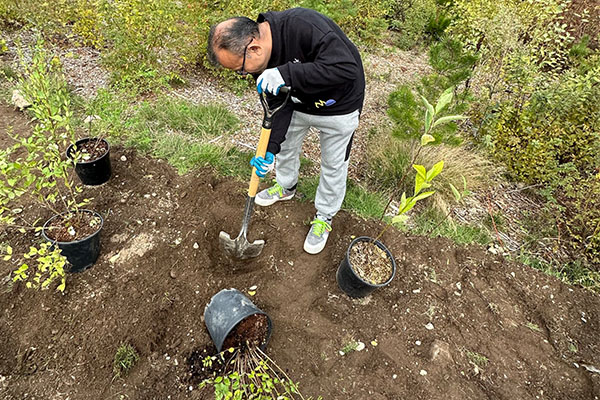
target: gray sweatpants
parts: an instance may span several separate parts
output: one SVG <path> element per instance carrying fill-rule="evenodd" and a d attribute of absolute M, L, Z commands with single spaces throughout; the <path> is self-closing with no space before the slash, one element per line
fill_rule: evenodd
<path fill-rule="evenodd" d="M 359 110 L 348 114 L 335 116 L 320 116 L 294 111 L 285 139 L 282 143 L 280 151 L 277 155 L 275 166 L 277 183 L 287 189 L 294 187 L 298 180 L 300 164 L 300 155 L 303 139 L 311 126 L 320 131 L 321 162 L 320 178 L 315 200 L 315 206 L 318 214 L 322 217 L 330 219 L 340 210 L 345 195 L 348 166 L 348 160 L 346 156 L 348 146 L 354 132 L 358 126 L 359 118 Z"/>

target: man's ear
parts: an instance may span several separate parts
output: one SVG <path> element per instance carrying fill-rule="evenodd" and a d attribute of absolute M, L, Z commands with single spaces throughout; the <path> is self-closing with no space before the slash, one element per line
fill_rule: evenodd
<path fill-rule="evenodd" d="M 258 43 L 253 42 L 248 47 L 248 51 L 250 54 L 251 52 L 253 56 L 257 56 L 260 57 L 264 53 L 264 49 L 262 45 Z"/>

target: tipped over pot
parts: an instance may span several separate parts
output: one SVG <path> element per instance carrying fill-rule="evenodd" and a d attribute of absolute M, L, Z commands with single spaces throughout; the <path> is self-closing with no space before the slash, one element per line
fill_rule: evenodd
<path fill-rule="evenodd" d="M 218 351 L 232 347 L 237 348 L 247 346 L 256 346 L 264 350 L 270 338 L 272 330 L 272 323 L 270 317 L 256 306 L 244 295 L 236 289 L 223 289 L 212 297 L 204 312 L 204 320 L 209 333 Z"/>

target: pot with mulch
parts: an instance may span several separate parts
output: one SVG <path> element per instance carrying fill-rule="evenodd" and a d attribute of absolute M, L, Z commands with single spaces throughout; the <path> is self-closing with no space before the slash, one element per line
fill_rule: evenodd
<path fill-rule="evenodd" d="M 366 236 L 356 238 L 352 241 L 337 271 L 336 280 L 341 290 L 345 292 L 348 296 L 357 298 L 366 296 L 378 288 L 388 285 L 392 280 L 395 275 L 396 269 L 396 264 L 391 252 L 380 241 Z"/>
<path fill-rule="evenodd" d="M 212 297 L 204 312 L 204 320 L 209 333 L 218 351 L 231 348 L 258 347 L 264 350 L 270 338 L 272 329 L 272 322 L 268 315 L 257 307 L 244 295 L 236 289 L 224 289 Z"/>
<path fill-rule="evenodd" d="M 107 141 L 101 138 L 84 138 L 69 146 L 66 153 L 68 158 L 76 160 L 75 171 L 83 184 L 91 186 L 101 185 L 109 180 L 111 176 L 110 147 Z"/>
<path fill-rule="evenodd" d="M 85 270 L 92 266 L 96 261 L 100 252 L 100 233 L 104 221 L 100 214 L 90 210 L 78 210 L 55 215 L 44 224 L 42 231 L 42 236 L 48 241 L 56 245 L 62 250 L 61 254 L 65 256 L 71 267 L 67 272 L 80 272 Z"/>

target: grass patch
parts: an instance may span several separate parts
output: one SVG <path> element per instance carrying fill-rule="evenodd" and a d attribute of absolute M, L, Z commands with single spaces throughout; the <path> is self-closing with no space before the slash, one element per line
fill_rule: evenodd
<path fill-rule="evenodd" d="M 135 97 L 131 94 L 124 91 L 109 90 L 101 88 L 93 99 L 86 103 L 83 99 L 77 99 L 76 105 L 81 111 L 77 122 L 81 129 L 86 132 L 86 135 L 92 137 L 112 137 L 117 138 L 126 137 L 129 133 L 128 121 L 133 111 L 133 105 L 135 101 Z M 100 117 L 89 124 L 83 122 L 87 116 L 95 116 Z"/>
<path fill-rule="evenodd" d="M 411 233 L 418 235 L 428 236 L 433 238 L 438 237 L 445 237 L 450 239 L 456 243 L 462 245 L 475 243 L 483 245 L 487 245 L 493 241 L 489 232 L 485 227 L 472 225 L 458 224 L 450 219 L 445 219 L 445 216 L 436 209 L 432 207 L 428 207 L 421 212 L 412 215 L 412 223 L 415 225 L 410 228 Z"/>
<path fill-rule="evenodd" d="M 576 286 L 580 286 L 597 293 L 600 293 L 600 272 L 589 269 L 579 260 L 563 263 L 553 263 L 543 260 L 528 252 L 523 252 L 516 258 L 519 262 L 541 271 L 548 275 L 555 277 L 565 283 Z"/>
<path fill-rule="evenodd" d="M 347 185 L 346 195 L 342 205 L 342 208 L 364 218 L 379 218 L 383 212 L 387 200 L 380 193 L 373 193 L 368 191 L 352 181 L 348 180 Z M 306 196 L 306 200 L 314 201 L 319 181 L 319 175 L 305 178 L 299 180 L 298 190 Z"/>
<path fill-rule="evenodd" d="M 164 97 L 154 102 L 144 102 L 137 108 L 134 116 L 127 124 L 128 135 L 125 144 L 135 147 L 156 157 L 164 158 L 182 174 L 198 167 L 212 166 L 221 171 L 237 172 L 235 161 L 245 159 L 238 153 L 232 152 L 228 147 L 228 142 L 224 138 L 236 130 L 240 121 L 223 106 L 205 106 L 193 105 L 185 101 Z"/>
<path fill-rule="evenodd" d="M 133 346 L 126 343 L 120 345 L 115 354 L 113 365 L 113 376 L 116 378 L 124 377 L 128 374 L 139 359 L 139 356 Z"/>

